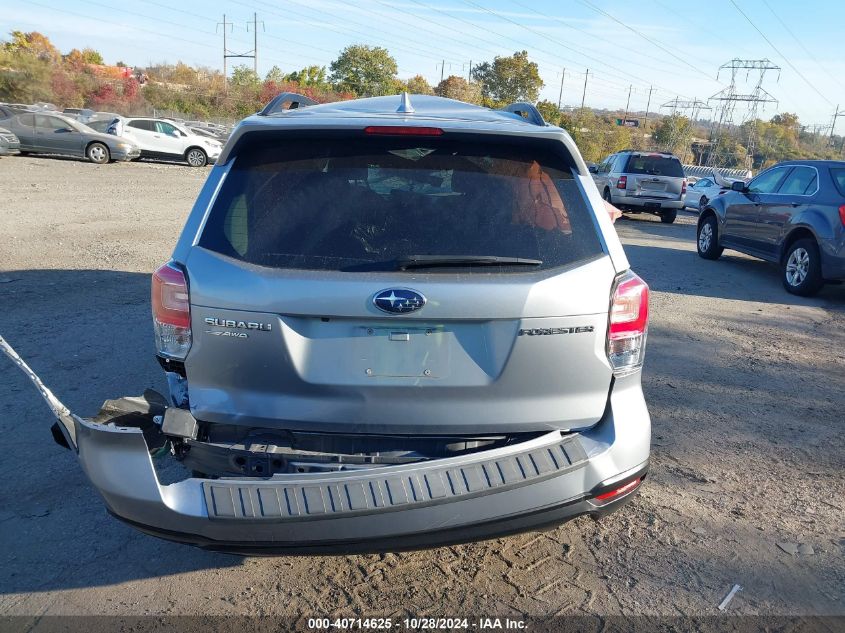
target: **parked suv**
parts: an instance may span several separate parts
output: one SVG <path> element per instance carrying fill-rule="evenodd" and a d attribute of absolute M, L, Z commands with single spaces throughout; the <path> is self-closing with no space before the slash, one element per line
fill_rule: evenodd
<path fill-rule="evenodd" d="M 596 185 L 605 200 L 625 211 L 637 213 L 647 212 L 657 214 L 665 224 L 674 222 L 678 210 L 683 208 L 687 185 L 682 165 L 679 159 L 673 154 L 625 150 L 608 157 L 594 168 L 591 168 Z"/>
<path fill-rule="evenodd" d="M 651 426 L 640 383 L 648 321 L 648 287 L 631 269 L 607 212 L 572 139 L 563 129 L 545 125 L 536 109 L 521 103 L 500 112 L 436 97 L 404 95 L 269 111 L 245 119 L 235 130 L 201 192 L 170 260 L 152 275 L 152 303 L 156 348 L 170 388 L 169 395 L 110 401 L 93 421 L 79 419 L 50 399 L 59 416 L 58 438 L 77 450 L 84 469 L 113 514 L 146 532 L 204 547 L 235 552 L 387 551 L 466 541 L 530 529 L 587 514 L 600 517 L 628 500 L 646 476 Z M 195 475 L 165 486 L 159 481 L 149 456 L 167 448 Z"/>
<path fill-rule="evenodd" d="M 726 247 L 780 264 L 782 282 L 787 291 L 799 295 L 809 296 L 818 292 L 826 281 L 839 281 L 845 279 L 845 161 L 790 161 L 780 163 L 761 173 L 747 184 L 741 181 L 732 183 L 732 191 L 710 201 L 700 215 L 697 234 L 698 255 L 706 259 L 718 259 Z"/>
<path fill-rule="evenodd" d="M 191 166 L 201 167 L 217 159 L 222 149 L 222 145 L 218 140 L 196 134 L 171 121 L 160 119 L 136 118 L 125 118 L 122 135 L 140 146 L 142 157 L 184 160 Z"/>

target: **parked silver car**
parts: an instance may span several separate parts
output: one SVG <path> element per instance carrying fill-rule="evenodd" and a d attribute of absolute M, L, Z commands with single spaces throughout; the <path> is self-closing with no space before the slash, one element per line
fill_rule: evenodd
<path fill-rule="evenodd" d="M 9 130 L 4 128 L 0 127 L 0 156 L 18 154 L 20 149 L 20 142 L 17 136 Z"/>
<path fill-rule="evenodd" d="M 563 129 L 546 125 L 535 107 L 520 103 L 499 112 L 442 98 L 404 95 L 311 106 L 250 116 L 236 130 L 206 181 L 169 261 L 152 275 L 152 311 L 157 353 L 170 389 L 168 395 L 110 401 L 97 418 L 85 420 L 68 412 L 49 392 L 43 392 L 59 418 L 55 436 L 78 454 L 82 467 L 114 515 L 151 534 L 212 549 L 247 553 L 390 551 L 486 538 L 558 523 L 583 514 L 602 516 L 628 500 L 644 479 L 649 461 L 650 421 L 640 384 L 648 321 L 648 286 L 632 271 L 603 202 L 572 139 Z M 149 455 L 168 448 L 195 475 L 167 485 L 160 482 Z"/>
<path fill-rule="evenodd" d="M 61 115 L 37 112 L 19 114 L 3 122 L 20 138 L 20 153 L 43 153 L 85 157 L 92 162 L 101 164 L 116 161 L 132 160 L 140 155 L 140 149 L 131 141 L 100 133 L 72 119 Z"/>
<path fill-rule="evenodd" d="M 604 199 L 624 211 L 636 213 L 643 212 L 653 213 L 660 216 L 662 223 L 673 223 L 678 210 L 684 208 L 684 198 L 687 188 L 687 182 L 680 159 L 669 153 L 665 153 L 624 150 L 606 158 L 591 171 L 596 184 Z"/>
<path fill-rule="evenodd" d="M 174 122 L 160 119 L 137 117 L 129 117 L 124 120 L 122 136 L 129 139 L 140 147 L 142 157 L 157 158 L 186 161 L 191 166 L 200 167 L 215 161 L 222 151 L 222 144 L 219 140 L 195 133 Z"/>

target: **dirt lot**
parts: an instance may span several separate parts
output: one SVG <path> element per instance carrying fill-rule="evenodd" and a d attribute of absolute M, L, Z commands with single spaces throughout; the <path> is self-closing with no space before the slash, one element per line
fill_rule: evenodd
<path fill-rule="evenodd" d="M 109 517 L 69 452 L 52 443 L 48 410 L 22 374 L 0 357 L 0 475 L 0 614 L 39 617 L 46 614 L 268 614 L 419 615 L 594 614 L 711 615 L 733 584 L 743 585 L 728 609 L 733 614 L 845 615 L 845 413 L 845 287 L 827 287 L 817 299 L 801 299 L 784 293 L 773 266 L 731 252 L 715 263 L 694 255 L 694 215 L 685 213 L 670 227 L 646 216 L 620 220 L 618 227 L 633 266 L 653 288 L 652 315 L 644 385 L 654 424 L 652 474 L 636 501 L 601 523 L 582 518 L 552 531 L 415 553 L 340 557 L 246 558 L 205 552 L 147 537 Z M 148 299 L 148 274 L 166 259 L 207 172 L 177 165 L 127 164 L 97 166 L 68 159 L 0 158 L 0 330 L 60 398 L 79 414 L 92 415 L 104 399 L 165 386 L 153 355 Z M 787 553 L 779 545 L 800 545 L 800 553 Z"/>

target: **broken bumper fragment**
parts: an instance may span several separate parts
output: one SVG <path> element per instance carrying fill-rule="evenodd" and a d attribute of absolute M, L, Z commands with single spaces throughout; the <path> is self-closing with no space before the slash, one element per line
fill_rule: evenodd
<path fill-rule="evenodd" d="M 66 445 L 77 452 L 81 466 L 112 514 L 142 530 L 160 537 L 216 550 L 248 554 L 398 551 L 488 538 L 554 524 L 585 514 L 600 515 L 613 510 L 629 498 L 646 474 L 649 446 L 642 426 L 650 423 L 642 398 L 618 380 L 602 421 L 587 432 L 567 434 L 554 431 L 515 444 L 459 456 L 400 465 L 336 472 L 278 474 L 270 478 L 247 477 L 210 479 L 190 478 L 167 485 L 159 482 L 151 454 L 163 448 L 162 437 L 153 418 L 162 414 L 165 403 L 150 396 L 109 402 L 95 419 L 84 419 L 69 411 L 0 337 L 0 347 L 28 375 L 52 409 Z"/>

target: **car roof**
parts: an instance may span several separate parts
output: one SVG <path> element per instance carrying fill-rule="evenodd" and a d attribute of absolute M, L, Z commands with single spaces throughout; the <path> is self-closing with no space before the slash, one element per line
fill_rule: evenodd
<path fill-rule="evenodd" d="M 403 109 L 403 95 L 393 95 L 327 103 L 286 110 L 268 115 L 254 115 L 246 120 L 258 119 L 270 122 L 301 118 L 331 119 L 337 121 L 351 121 L 363 118 L 380 118 L 384 117 L 398 119 L 407 118 L 415 120 L 436 120 L 444 122 L 467 122 L 504 124 L 536 129 L 536 126 L 517 114 L 488 108 L 441 97 L 426 95 L 407 95 L 412 109 Z"/>
<path fill-rule="evenodd" d="M 845 167 L 845 161 L 841 160 L 802 159 L 796 159 L 794 160 L 790 160 L 782 161 L 772 166 L 772 167 L 793 166 L 798 166 L 803 165 L 817 167 Z"/>
<path fill-rule="evenodd" d="M 450 132 L 489 134 L 553 139 L 562 141 L 575 155 L 579 155 L 568 132 L 559 127 L 532 122 L 515 113 L 492 109 L 440 97 L 425 95 L 393 95 L 306 106 L 274 112 L 268 115 L 258 114 L 246 118 L 237 125 L 217 163 L 225 163 L 242 136 L 262 131 L 301 129 L 324 130 L 360 129 L 368 126 L 402 125 L 439 127 Z M 589 174 L 585 165 L 578 170 Z"/>

